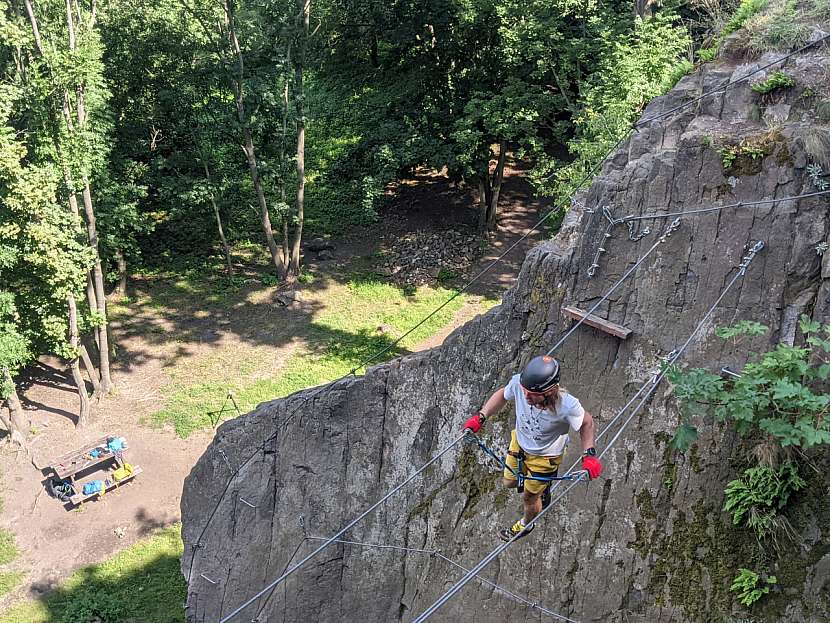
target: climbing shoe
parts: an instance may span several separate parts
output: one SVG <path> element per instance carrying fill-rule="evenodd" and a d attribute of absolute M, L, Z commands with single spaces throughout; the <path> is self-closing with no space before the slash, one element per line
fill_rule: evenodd
<path fill-rule="evenodd" d="M 503 528 L 499 531 L 499 535 L 502 540 L 506 542 L 512 540 L 517 534 L 521 538 L 529 534 L 535 528 L 534 524 L 527 528 L 521 524 L 521 520 L 517 520 L 511 527 Z"/>
<path fill-rule="evenodd" d="M 549 484 L 545 488 L 543 492 L 541 501 L 543 510 L 547 508 L 550 504 L 551 500 L 551 485 Z"/>

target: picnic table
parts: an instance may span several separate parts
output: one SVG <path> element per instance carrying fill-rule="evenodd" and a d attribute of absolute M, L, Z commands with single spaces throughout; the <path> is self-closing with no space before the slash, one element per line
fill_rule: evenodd
<path fill-rule="evenodd" d="M 88 494 L 83 493 L 83 480 L 94 473 L 103 469 L 125 467 L 124 451 L 112 451 L 108 444 L 114 436 L 107 436 L 89 443 L 78 449 L 63 455 L 53 460 L 45 469 L 47 473 L 51 471 L 58 480 L 70 482 L 76 493 L 70 497 L 68 503 L 72 506 L 76 506 L 86 501 L 97 497 L 132 480 L 142 472 L 141 468 L 133 465 L 129 474 L 119 480 L 112 478 L 103 478 L 104 489 Z"/>

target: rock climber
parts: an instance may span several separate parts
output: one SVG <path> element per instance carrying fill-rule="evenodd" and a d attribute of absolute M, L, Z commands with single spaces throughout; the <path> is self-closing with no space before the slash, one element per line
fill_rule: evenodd
<path fill-rule="evenodd" d="M 579 400 L 560 386 L 560 364 L 554 357 L 538 356 L 532 359 L 520 374 L 515 374 L 505 387 L 498 389 L 474 415 L 463 426 L 474 434 L 479 431 L 487 418 L 496 414 L 510 401 L 515 403 L 516 424 L 511 433 L 511 441 L 505 463 L 516 472 L 521 458 L 522 472 L 525 476 L 556 477 L 567 444 L 569 428 L 578 431 L 583 452 L 582 467 L 592 480 L 600 476 L 602 467 L 595 450 L 595 426 L 593 418 L 582 406 Z M 550 481 L 526 479 L 524 483 L 523 499 L 524 513 L 512 526 L 500 529 L 499 536 L 507 542 L 518 534 L 521 538 L 530 533 L 535 525 L 526 526 L 550 503 Z M 520 482 L 509 468 L 502 473 L 505 487 L 517 488 Z"/>

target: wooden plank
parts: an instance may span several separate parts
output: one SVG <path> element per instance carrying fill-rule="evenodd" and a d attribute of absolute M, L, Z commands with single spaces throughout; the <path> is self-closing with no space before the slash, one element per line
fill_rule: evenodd
<path fill-rule="evenodd" d="M 98 447 L 105 447 L 109 438 L 109 436 L 100 439 L 94 442 L 91 442 L 87 444 L 80 449 L 69 452 L 51 461 L 50 467 L 66 462 L 80 455 L 81 456 L 87 452 Z"/>
<path fill-rule="evenodd" d="M 118 463 L 118 458 L 117 453 L 110 452 L 107 448 L 107 442 L 110 437 L 104 437 L 96 442 L 88 444 L 79 450 L 72 453 L 68 453 L 55 461 L 49 466 L 58 478 L 62 479 L 71 478 L 77 473 L 114 458 Z M 91 451 L 100 448 L 107 449 L 93 459 L 86 456 Z"/>
<path fill-rule="evenodd" d="M 120 481 L 117 482 L 113 480 L 111 482 L 103 491 L 99 491 L 85 496 L 82 492 L 83 488 L 83 484 L 75 485 L 82 490 L 70 498 L 70 502 L 74 507 L 86 501 L 90 500 L 107 492 L 117 488 L 133 479 L 142 472 L 141 468 L 135 465 L 133 473 Z"/>
<path fill-rule="evenodd" d="M 632 331 L 626 327 L 601 318 L 584 310 L 571 306 L 565 306 L 562 311 L 565 315 L 575 320 L 584 320 L 583 323 L 609 334 L 622 339 L 626 339 L 631 335 Z"/>

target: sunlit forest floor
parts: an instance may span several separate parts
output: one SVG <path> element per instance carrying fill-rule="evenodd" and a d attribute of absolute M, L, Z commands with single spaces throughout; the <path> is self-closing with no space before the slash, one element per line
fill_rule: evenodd
<path fill-rule="evenodd" d="M 135 482 L 71 512 L 43 493 L 43 476 L 22 457 L 5 450 L 0 459 L 4 503 L 0 517 L 0 596 L 7 607 L 0 623 L 73 620 L 97 609 L 117 611 L 117 621 L 183 621 L 184 582 L 177 568 L 181 544 L 178 536 L 179 502 L 183 480 L 212 437 L 214 425 L 265 402 L 339 377 L 394 340 L 449 297 L 464 278 L 412 288 L 398 287 L 372 270 L 382 246 L 411 231 L 470 227 L 475 219 L 473 199 L 436 174 L 424 174 L 400 188 L 376 225 L 336 240 L 335 258 L 321 263 L 308 256 L 297 302 L 285 307 L 277 302 L 278 289 L 268 272 L 267 258 L 254 247 L 236 248 L 236 274 L 229 278 L 216 266 L 143 273 L 133 278 L 126 298 L 110 303 L 112 333 L 118 348 L 115 372 L 117 392 L 95 406 L 92 426 L 80 432 L 73 428 L 77 397 L 66 369 L 58 360 L 45 360 L 30 369 L 21 396 L 32 423 L 32 455 L 37 467 L 91 439 L 114 434 L 125 436 L 130 444 L 128 459 L 145 471 Z M 477 286 L 461 296 L 387 352 L 384 359 L 440 344 L 451 330 L 499 302 L 500 294 L 512 281 L 529 246 L 542 237 L 538 233 L 522 243 Z M 533 197 L 518 171 L 511 168 L 504 191 L 499 230 L 467 274 L 475 274 L 516 241 L 539 217 L 541 202 Z"/>

